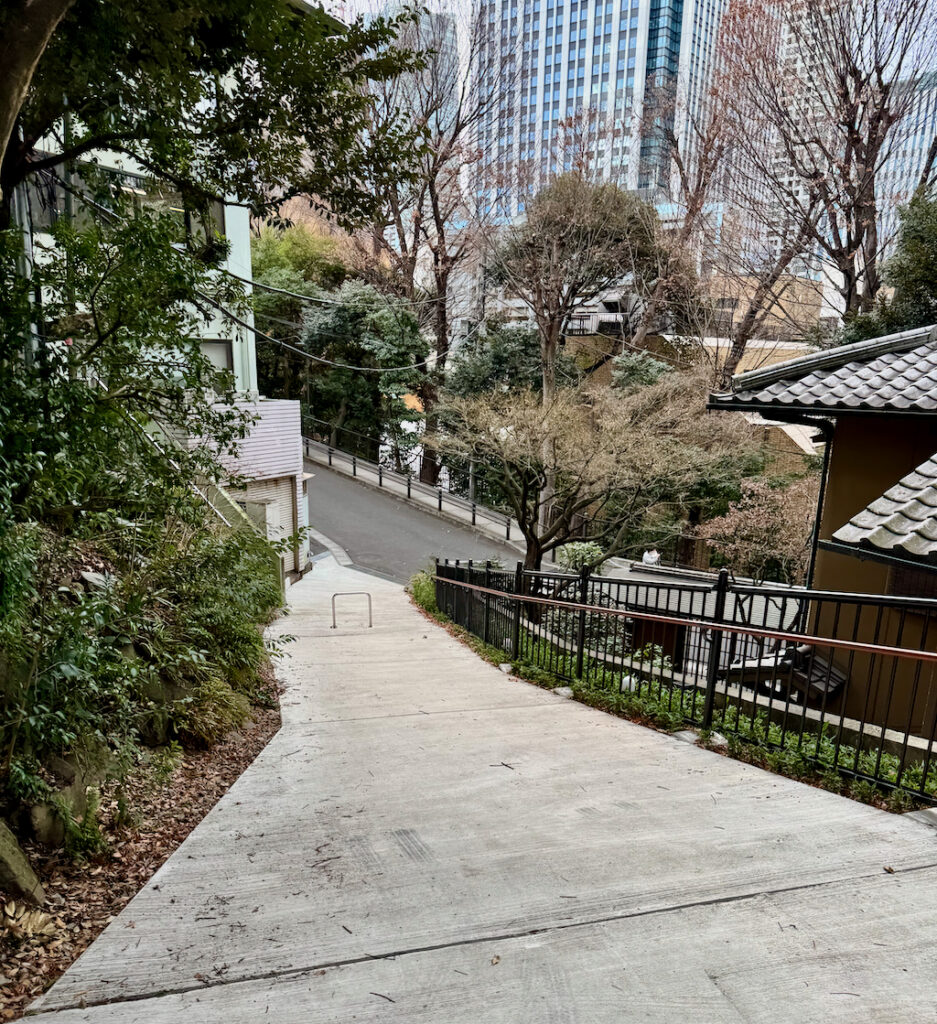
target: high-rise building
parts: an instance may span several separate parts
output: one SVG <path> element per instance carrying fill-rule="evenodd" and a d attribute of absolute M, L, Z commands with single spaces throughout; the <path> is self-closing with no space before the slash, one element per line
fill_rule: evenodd
<path fill-rule="evenodd" d="M 898 207 L 911 199 L 926 169 L 929 180 L 933 182 L 937 165 L 932 148 L 937 138 L 937 71 L 920 76 L 913 84 L 913 96 L 906 115 L 897 130 L 898 137 L 894 140 L 878 174 L 877 186 L 879 219 L 879 235 L 886 254 L 890 251 L 896 238 L 899 225 Z"/>
<path fill-rule="evenodd" d="M 525 197 L 558 173 L 584 163 L 594 178 L 616 181 L 658 203 L 667 201 L 672 172 L 670 153 L 659 131 L 648 130 L 653 124 L 675 130 L 682 145 L 692 149 L 691 119 L 701 111 L 712 66 L 719 21 L 728 0 L 476 0 L 487 33 L 475 59 L 476 87 L 491 97 L 481 135 L 485 156 L 480 168 L 479 187 L 481 202 L 506 219 L 523 212 Z"/>

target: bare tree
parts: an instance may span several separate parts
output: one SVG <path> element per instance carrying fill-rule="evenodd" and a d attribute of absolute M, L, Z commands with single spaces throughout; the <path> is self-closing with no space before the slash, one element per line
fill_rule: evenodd
<path fill-rule="evenodd" d="M 465 15 L 440 8 L 426 10 L 402 38 L 403 45 L 424 53 L 424 68 L 378 86 L 373 129 L 379 132 L 398 123 L 401 111 L 407 111 L 424 131 L 423 145 L 408 176 L 391 175 L 375 180 L 374 188 L 382 203 L 379 217 L 357 238 L 367 276 L 378 285 L 419 304 L 422 324 L 433 332 L 436 374 L 427 375 L 421 391 L 430 429 L 438 393 L 438 378 L 445 368 L 451 344 L 454 276 L 477 256 L 478 238 L 486 217 L 472 190 L 472 170 L 483 157 L 481 133 L 495 94 L 485 81 L 489 64 L 496 59 L 480 9 Z M 431 457 L 423 461 L 423 476 L 435 483 L 438 466 Z"/>
<path fill-rule="evenodd" d="M 550 404 L 556 391 L 555 368 L 557 350 L 568 319 L 576 308 L 614 285 L 642 276 L 655 259 L 655 211 L 640 199 L 612 184 L 592 184 L 576 173 L 569 173 L 555 180 L 529 203 L 525 221 L 506 228 L 488 260 L 495 279 L 528 307 L 540 337 L 543 403 Z"/>
<path fill-rule="evenodd" d="M 654 331 L 661 314 L 672 302 L 675 292 L 685 291 L 687 253 L 701 257 L 713 236 L 707 213 L 718 196 L 719 185 L 736 150 L 739 126 L 733 104 L 731 67 L 723 58 L 720 45 L 714 58 L 715 67 L 700 98 L 691 103 L 684 89 L 677 90 L 668 82 L 658 85 L 649 81 L 643 119 L 639 126 L 641 141 L 669 165 L 669 186 L 659 198 L 667 200 L 672 213 L 660 229 L 658 270 L 642 299 L 642 310 L 632 335 L 632 345 L 637 349 L 645 348 L 648 334 Z M 722 33 L 720 42 L 728 37 Z"/>
<path fill-rule="evenodd" d="M 496 392 L 453 401 L 448 410 L 449 432 L 428 439 L 441 450 L 490 466 L 514 513 L 526 542 L 525 567 L 538 570 L 544 555 L 579 535 L 582 519 L 589 519 L 588 537 L 602 547 L 603 559 L 622 552 L 636 528 L 653 512 L 679 505 L 717 466 L 752 446 L 751 430 L 741 417 L 706 415 L 704 408 L 706 384 L 701 375 L 668 373 L 656 383 L 624 393 L 606 388 L 558 390 L 547 403 L 534 391 Z M 545 495 L 549 494 L 550 516 L 543 516 Z"/>
<path fill-rule="evenodd" d="M 818 480 L 814 474 L 802 477 L 783 487 L 772 487 L 762 479 L 743 482 L 741 499 L 731 504 L 726 513 L 703 524 L 697 531 L 727 562 L 736 572 L 761 580 L 770 575 L 795 584 L 803 583 L 808 570 L 812 532 L 816 511 Z"/>
<path fill-rule="evenodd" d="M 883 243 L 878 228 L 881 202 L 879 187 L 881 167 L 916 127 L 907 118 L 937 38 L 937 7 L 929 0 L 847 0 L 833 5 L 826 0 L 744 0 L 737 5 L 736 46 L 728 51 L 729 60 L 737 62 L 736 97 L 756 135 L 764 128 L 770 133 L 771 146 L 746 149 L 746 156 L 765 186 L 779 217 L 807 232 L 808 247 L 819 250 L 835 272 L 844 316 L 871 309 L 881 284 L 879 266 Z"/>

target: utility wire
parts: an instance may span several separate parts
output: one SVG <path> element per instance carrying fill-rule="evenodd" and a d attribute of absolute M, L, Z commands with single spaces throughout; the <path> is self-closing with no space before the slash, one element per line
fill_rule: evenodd
<path fill-rule="evenodd" d="M 316 303 L 339 306 L 346 306 L 349 304 L 342 300 L 311 296 L 285 289 L 272 286 L 261 282 L 255 279 L 247 278 L 225 268 L 220 268 L 223 273 L 257 289 L 294 298 L 306 302 Z M 433 299 L 417 300 L 409 300 L 394 296 L 394 302 L 422 309 L 432 303 Z M 388 299 L 379 289 L 375 289 L 383 298 Z"/>
<path fill-rule="evenodd" d="M 239 317 L 216 300 L 200 290 L 196 290 L 196 294 L 215 308 L 224 316 L 253 333 L 256 337 L 269 342 L 312 361 L 338 368 L 351 370 L 357 372 L 383 374 L 418 369 L 426 370 L 428 357 L 420 362 L 403 366 L 391 367 L 365 367 L 342 363 L 312 354 L 281 340 L 266 334 Z"/>
<path fill-rule="evenodd" d="M 195 289 L 196 293 L 203 301 L 207 302 L 227 318 L 248 330 L 258 337 L 312 361 L 337 368 L 346 369 L 358 372 L 383 374 L 416 369 L 426 370 L 428 357 L 420 362 L 403 366 L 381 368 L 356 366 L 342 363 L 312 354 L 266 334 L 235 314 L 215 299 L 199 289 Z M 123 219 L 116 214 L 79 191 L 72 188 L 56 175 L 56 179 L 67 189 L 114 221 Z M 314 301 L 311 297 L 266 286 L 260 286 L 299 298 Z M 223 268 L 219 268 L 225 273 L 247 284 L 256 283 Z M 339 305 L 348 305 L 333 299 Z M 301 323 L 290 326 L 302 327 Z"/>

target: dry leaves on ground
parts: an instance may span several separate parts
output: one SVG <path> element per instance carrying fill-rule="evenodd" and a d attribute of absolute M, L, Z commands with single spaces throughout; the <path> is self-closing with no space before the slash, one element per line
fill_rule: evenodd
<path fill-rule="evenodd" d="M 49 854 L 36 847 L 25 847 L 47 893 L 47 903 L 41 916 L 26 917 L 19 904 L 0 892 L 0 1022 L 19 1019 L 30 1002 L 50 986 L 113 919 L 197 825 L 260 752 L 280 726 L 279 709 L 256 708 L 252 721 L 209 750 L 188 751 L 168 783 L 157 791 L 143 775 L 130 781 L 124 788 L 137 823 L 134 827 L 116 827 L 117 802 L 105 796 L 101 808 L 104 830 L 109 843 L 108 852 L 80 865 L 69 861 L 61 852 Z"/>

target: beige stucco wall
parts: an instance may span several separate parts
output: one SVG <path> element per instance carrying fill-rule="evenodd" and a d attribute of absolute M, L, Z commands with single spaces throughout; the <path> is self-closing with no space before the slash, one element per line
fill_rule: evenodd
<path fill-rule="evenodd" d="M 829 474 L 819 537 L 825 539 L 937 450 L 937 416 L 845 415 L 836 422 L 832 443 Z M 937 675 L 933 667 L 908 660 L 838 652 L 833 659 L 849 678 L 849 684 L 836 703 L 848 716 L 887 724 L 902 731 L 908 727 L 920 734 L 929 734 L 937 717 Z M 837 614 L 832 604 L 821 613 L 813 626 L 819 634 L 885 645 L 935 648 L 935 633 L 924 616 L 869 607 L 860 612 L 848 605 Z M 815 589 L 852 593 L 887 594 L 890 568 L 882 563 L 819 550 L 814 583 Z"/>
<path fill-rule="evenodd" d="M 897 416 L 856 414 L 843 416 L 837 420 L 833 434 L 828 480 L 821 523 L 820 538 L 831 539 L 833 533 L 937 450 L 937 416 Z M 867 593 L 885 593 L 888 570 L 885 565 L 820 550 L 818 554 L 814 588 Z"/>

